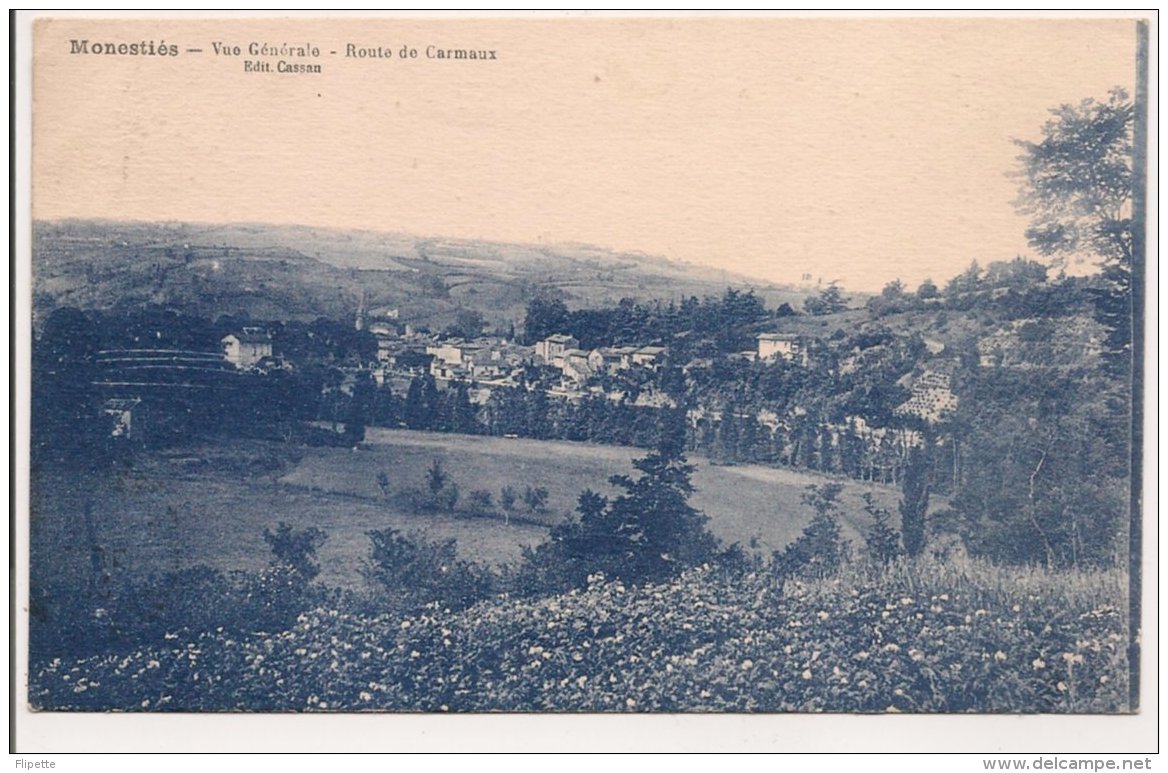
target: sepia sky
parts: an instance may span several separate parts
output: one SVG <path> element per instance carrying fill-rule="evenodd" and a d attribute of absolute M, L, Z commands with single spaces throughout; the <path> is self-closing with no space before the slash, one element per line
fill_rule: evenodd
<path fill-rule="evenodd" d="M 521 242 L 583 242 L 679 259 L 780 281 L 796 281 L 803 274 L 869 291 L 898 276 L 913 286 L 925 276 L 944 281 L 968 264 L 1027 254 L 1022 219 L 1014 211 L 1016 138 L 1037 139 L 1050 107 L 1134 84 L 1134 20 L 977 19 L 770 19 L 724 18 L 309 21 L 49 21 L 37 27 L 34 63 L 33 216 L 291 223 Z M 317 45 L 322 75 L 244 73 L 248 43 Z M 70 39 L 175 42 L 183 51 L 177 58 L 70 55 Z M 425 47 L 497 49 L 497 62 L 442 61 L 425 58 Z M 392 49 L 390 60 L 344 58 L 346 44 Z M 211 42 L 242 46 L 243 57 L 216 56 Z M 415 60 L 397 59 L 403 43 L 419 50 Z"/>

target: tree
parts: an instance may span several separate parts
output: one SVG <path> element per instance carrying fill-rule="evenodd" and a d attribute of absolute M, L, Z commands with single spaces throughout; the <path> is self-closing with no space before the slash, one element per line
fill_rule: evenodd
<path fill-rule="evenodd" d="M 817 316 L 827 315 L 847 310 L 847 299 L 843 297 L 842 291 L 837 282 L 832 282 L 816 296 L 807 298 L 804 303 L 804 308 L 807 313 Z"/>
<path fill-rule="evenodd" d="M 1110 263 L 1132 263 L 1132 131 L 1135 107 L 1123 88 L 1114 88 L 1105 103 L 1088 97 L 1076 105 L 1064 104 L 1050 111 L 1053 117 L 1044 124 L 1042 142 L 1014 141 L 1024 151 L 1019 158 L 1023 183 L 1017 207 L 1032 218 L 1026 235 L 1031 245 L 1044 254 L 1064 259 L 1072 255 L 1092 254 Z"/>
<path fill-rule="evenodd" d="M 694 469 L 680 452 L 674 432 L 664 432 L 658 448 L 633 463 L 639 476 L 615 475 L 609 481 L 625 491 L 611 502 L 591 491 L 582 492 L 578 502 L 579 521 L 562 524 L 553 529 L 549 540 L 534 551 L 526 551 L 526 571 L 545 587 L 560 587 L 583 584 L 588 575 L 596 572 L 634 582 L 664 579 L 715 557 L 719 543 L 706 527 L 707 516 L 689 505 L 688 498 L 694 491 L 690 478 Z"/>
<path fill-rule="evenodd" d="M 411 379 L 403 407 L 403 417 L 408 429 L 433 429 L 438 407 L 439 397 L 437 387 L 433 377 L 428 373 L 423 376 Z"/>
<path fill-rule="evenodd" d="M 773 566 L 781 575 L 820 578 L 831 575 L 842 566 L 847 559 L 849 551 L 849 544 L 841 538 L 838 498 L 843 486 L 837 483 L 808 486 L 801 500 L 815 511 L 815 515 L 799 537 L 782 551 L 775 551 L 773 555 Z"/>
<path fill-rule="evenodd" d="M 509 516 L 514 510 L 518 497 L 514 488 L 510 485 L 506 485 L 501 488 L 499 498 L 499 502 L 504 514 L 505 520 L 509 520 Z"/>
<path fill-rule="evenodd" d="M 344 428 L 342 438 L 346 445 L 355 448 L 365 439 L 368 410 L 367 403 L 364 399 L 359 399 L 355 390 L 354 396 L 350 399 L 343 418 Z"/>
<path fill-rule="evenodd" d="M 447 336 L 469 339 L 477 338 L 482 333 L 485 323 L 482 313 L 473 309 L 459 309 L 454 320 L 444 331 Z"/>
<path fill-rule="evenodd" d="M 881 297 L 888 301 L 898 301 L 903 300 L 906 294 L 905 284 L 898 278 L 886 283 L 881 292 Z"/>
<path fill-rule="evenodd" d="M 916 292 L 917 298 L 921 300 L 926 300 L 938 297 L 939 292 L 938 288 L 931 278 L 925 278 L 920 284 Z"/>
<path fill-rule="evenodd" d="M 1042 142 L 1014 141 L 1024 152 L 1019 156 L 1021 187 L 1017 208 L 1032 219 L 1026 235 L 1031 246 L 1063 265 L 1069 258 L 1095 256 L 1102 262 L 1102 277 L 1107 286 L 1096 298 L 1096 318 L 1108 329 L 1108 353 L 1111 364 L 1126 371 L 1130 364 L 1132 328 L 1131 288 L 1135 238 L 1132 214 L 1133 182 L 1133 133 L 1135 106 L 1123 88 L 1114 88 L 1104 103 L 1088 97 L 1077 105 L 1065 104 L 1051 111 L 1053 117 L 1044 124 Z"/>
<path fill-rule="evenodd" d="M 963 294 L 977 291 L 981 288 L 982 270 L 979 263 L 975 258 L 964 272 L 952 278 L 946 286 L 946 295 L 952 298 Z"/>
<path fill-rule="evenodd" d="M 927 449 L 914 449 L 909 456 L 901 482 L 902 495 L 899 505 L 901 520 L 901 532 L 905 551 L 910 557 L 919 555 L 923 550 L 926 537 L 926 521 L 929 499 L 929 463 Z M 930 443 L 926 435 L 925 443 Z"/>
<path fill-rule="evenodd" d="M 613 484 L 626 492 L 613 500 L 605 514 L 606 535 L 623 544 L 626 559 L 618 573 L 630 579 L 660 579 L 675 575 L 683 569 L 706 562 L 716 554 L 717 542 L 707 528 L 708 517 L 690 505 L 688 501 L 694 490 L 691 480 L 694 467 L 688 463 L 673 437 L 633 464 L 640 476 L 615 475 L 609 480 Z"/>
<path fill-rule="evenodd" d="M 910 307 L 913 296 L 909 294 L 905 285 L 899 278 L 886 283 L 879 295 L 871 297 L 866 304 L 868 309 L 876 316 L 882 316 L 901 312 Z"/>
<path fill-rule="evenodd" d="M 527 307 L 524 325 L 524 342 L 530 345 L 552 334 L 566 332 L 569 318 L 569 312 L 562 300 L 544 297 L 538 297 L 531 300 Z"/>
<path fill-rule="evenodd" d="M 1049 267 L 1039 262 L 1026 259 L 1020 256 L 1010 261 L 993 261 L 986 267 L 985 282 L 992 287 L 1006 287 L 1019 290 L 1023 290 L 1046 282 Z"/>
<path fill-rule="evenodd" d="M 901 553 L 901 538 L 891 524 L 891 515 L 887 509 L 878 505 L 870 492 L 865 492 L 862 496 L 864 503 L 864 510 L 873 520 L 873 524 L 865 535 L 866 546 L 869 553 L 874 560 L 886 566 L 896 560 Z"/>
<path fill-rule="evenodd" d="M 432 497 L 436 500 L 439 494 L 447 483 L 448 476 L 444 470 L 442 463 L 440 459 L 434 459 L 426 474 L 427 485 Z"/>
<path fill-rule="evenodd" d="M 545 509 L 548 496 L 548 492 L 546 488 L 542 487 L 535 487 L 527 486 L 524 491 L 523 496 L 523 500 L 528 509 L 532 513 L 542 512 Z"/>
<path fill-rule="evenodd" d="M 273 554 L 271 560 L 272 566 L 290 571 L 304 585 L 312 581 L 320 573 L 320 568 L 315 559 L 317 550 L 327 540 L 327 533 L 315 527 L 302 530 L 295 530 L 288 524 L 280 520 L 275 531 L 265 529 L 263 537 L 269 545 Z"/>
<path fill-rule="evenodd" d="M 548 540 L 533 548 L 523 546 L 524 561 L 520 569 L 519 589 L 534 593 L 565 590 L 586 585 L 589 576 L 598 573 L 615 575 L 622 559 L 619 543 L 603 536 L 610 531 L 603 521 L 608 503 L 606 498 L 587 488 L 579 497 L 576 510 L 580 517 L 578 521 L 570 520 L 552 527 Z"/>
<path fill-rule="evenodd" d="M 960 400 L 954 419 L 959 451 L 951 500 L 968 552 L 1005 563 L 1035 563 L 1059 567 L 1122 563 L 1129 519 L 1130 451 L 1127 417 L 1116 413 L 1111 406 L 1125 391 L 1125 387 L 1096 369 L 1086 367 L 1074 370 L 1046 368 L 1015 369 L 997 368 L 974 369 L 962 377 Z"/>

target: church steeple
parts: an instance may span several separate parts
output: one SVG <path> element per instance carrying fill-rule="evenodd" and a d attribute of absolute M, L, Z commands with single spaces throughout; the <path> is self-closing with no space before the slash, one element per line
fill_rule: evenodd
<path fill-rule="evenodd" d="M 358 306 L 355 318 L 355 329 L 358 331 L 364 330 L 366 321 L 366 298 L 364 289 L 362 289 L 360 294 Z"/>

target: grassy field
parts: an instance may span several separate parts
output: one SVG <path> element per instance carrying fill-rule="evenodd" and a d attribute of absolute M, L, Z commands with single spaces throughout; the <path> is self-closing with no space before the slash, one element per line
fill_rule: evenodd
<path fill-rule="evenodd" d="M 118 573 L 163 572 L 204 563 L 223 570 L 262 568 L 270 555 L 262 533 L 282 519 L 297 528 L 316 526 L 330 535 L 319 554 L 324 584 L 354 588 L 362 586 L 360 571 L 370 546 L 364 532 L 390 526 L 432 539 L 455 538 L 464 557 L 493 564 L 518 560 L 522 545 L 535 545 L 546 537 L 546 527 L 522 521 L 410 512 L 396 496 L 387 501 L 377 485 L 377 472 L 387 472 L 392 492 L 425 488 L 425 470 L 438 458 L 465 497 L 474 489 L 490 490 L 497 503 L 501 486 L 543 486 L 549 491 L 547 523 L 565 517 L 585 487 L 610 495 L 609 475 L 631 471 L 630 461 L 643 453 L 639 450 L 554 441 L 539 441 L 372 429 L 359 450 L 327 448 L 289 449 L 275 444 L 245 443 L 183 452 L 187 455 L 150 460 L 129 472 L 97 480 L 73 473 L 44 471 L 34 477 L 32 555 L 34 572 L 49 582 L 78 580 L 87 574 L 90 560 L 84 514 L 88 500 L 106 565 Z M 753 466 L 717 466 L 696 458 L 694 504 L 710 516 L 712 530 L 727 543 L 757 541 L 758 549 L 768 553 L 794 540 L 812 515 L 799 499 L 808 484 L 827 480 L 811 474 Z M 897 495 L 890 487 L 847 481 L 843 498 L 845 534 L 858 541 L 863 519 L 859 495 L 868 490 L 894 511 Z M 254 463 L 264 458 L 277 460 L 265 466 Z"/>

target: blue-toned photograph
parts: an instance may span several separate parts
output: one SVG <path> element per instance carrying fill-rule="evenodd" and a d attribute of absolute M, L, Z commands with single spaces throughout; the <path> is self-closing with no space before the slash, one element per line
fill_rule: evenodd
<path fill-rule="evenodd" d="M 872 713 L 1120 714 L 1140 709 L 1144 332 L 1148 118 L 1148 24 L 1134 19 L 709 17 L 275 20 L 204 27 L 165 20 L 58 19 L 39 24 L 34 34 L 30 337 L 27 702 L 33 712 Z"/>

